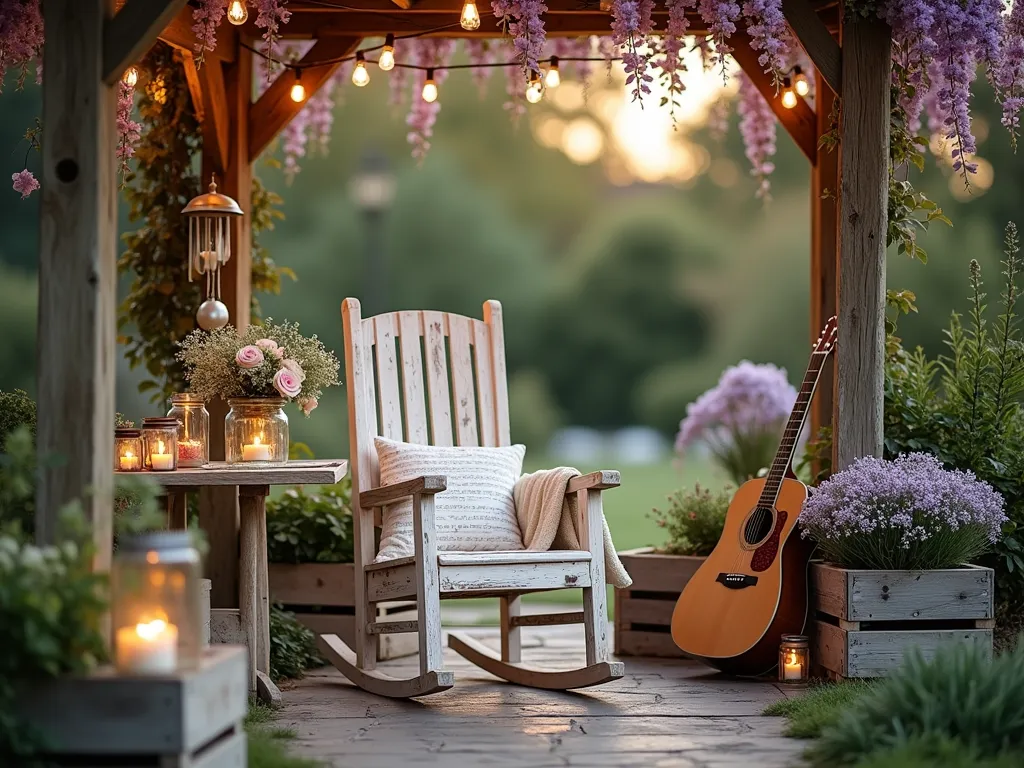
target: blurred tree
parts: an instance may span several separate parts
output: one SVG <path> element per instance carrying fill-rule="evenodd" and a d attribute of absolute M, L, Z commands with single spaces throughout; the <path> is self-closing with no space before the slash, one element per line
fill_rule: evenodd
<path fill-rule="evenodd" d="M 544 454 L 553 434 L 563 423 L 563 415 L 554 398 L 547 380 L 543 373 L 536 369 L 522 369 L 511 377 L 509 383 L 509 401 L 512 442 L 526 444 L 528 452 L 535 454 Z"/>

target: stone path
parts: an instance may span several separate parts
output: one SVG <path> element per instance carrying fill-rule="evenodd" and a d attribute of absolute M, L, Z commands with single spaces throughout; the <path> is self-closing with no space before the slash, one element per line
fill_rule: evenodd
<path fill-rule="evenodd" d="M 456 686 L 451 691 L 414 701 L 385 700 L 357 689 L 331 667 L 314 673 L 285 692 L 279 723 L 296 729 L 295 752 L 343 768 L 402 768 L 418 766 L 552 768 L 567 766 L 677 768 L 780 768 L 799 765 L 803 743 L 782 737 L 782 719 L 759 716 L 765 705 L 787 694 L 774 683 L 723 678 L 697 662 L 626 658 L 626 677 L 615 683 L 581 692 L 550 692 L 513 686 L 498 680 L 446 650 L 445 662 L 456 674 Z M 524 632 L 524 659 L 539 666 L 568 667 L 583 664 L 582 630 L 578 627 L 548 627 Z M 416 656 L 381 664 L 398 676 L 415 673 Z M 498 635 L 495 629 L 475 628 L 469 632 L 497 648 Z"/>

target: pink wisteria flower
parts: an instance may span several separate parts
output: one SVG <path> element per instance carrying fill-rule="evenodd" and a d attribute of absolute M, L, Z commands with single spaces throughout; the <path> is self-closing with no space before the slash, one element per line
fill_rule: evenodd
<path fill-rule="evenodd" d="M 135 144 L 140 140 L 142 126 L 132 118 L 134 87 L 121 80 L 118 85 L 118 93 L 116 118 L 118 137 L 116 152 L 123 183 L 124 178 L 129 170 L 128 160 L 133 156 Z"/>
<path fill-rule="evenodd" d="M 299 363 L 293 359 L 283 359 L 281 362 L 282 369 L 287 370 L 297 377 L 300 382 L 305 380 L 305 373 Z"/>
<path fill-rule="evenodd" d="M 273 378 L 273 386 L 282 396 L 290 399 L 296 397 L 301 392 L 302 384 L 301 380 L 289 370 L 282 368 L 277 371 Z"/>
<path fill-rule="evenodd" d="M 430 149 L 433 127 L 441 106 L 439 101 L 427 102 L 414 93 L 411 108 L 406 120 L 409 130 L 406 138 L 413 148 L 412 156 L 422 163 Z M 439 88 L 448 76 L 448 66 L 455 50 L 455 41 L 450 39 L 436 38 L 418 40 L 415 51 L 418 66 L 434 68 L 434 82 Z M 422 87 L 421 80 L 416 86 Z"/>
<path fill-rule="evenodd" d="M 770 195 L 770 183 L 769 178 L 775 167 L 771 159 L 776 153 L 776 118 L 768 102 L 748 77 L 740 75 L 740 83 L 738 112 L 740 116 L 740 131 L 743 137 L 746 155 L 751 165 L 750 173 L 759 181 L 757 197 L 767 199 Z"/>
<path fill-rule="evenodd" d="M 237 353 L 235 359 L 236 363 L 242 368 L 249 369 L 256 368 L 263 364 L 265 360 L 264 355 L 260 348 L 254 345 L 248 345 L 241 348 Z"/>
<path fill-rule="evenodd" d="M 318 407 L 318 401 L 316 397 L 301 398 L 298 402 L 305 416 L 309 416 L 312 411 Z"/>
<path fill-rule="evenodd" d="M 256 26 L 264 30 L 263 39 L 265 43 L 265 54 L 270 57 L 271 61 L 275 61 L 275 46 L 280 34 L 280 26 L 287 23 L 291 16 L 291 11 L 287 9 L 288 0 L 256 0 L 255 4 L 257 11 Z M 268 67 L 267 76 L 269 80 L 274 67 Z"/>
<path fill-rule="evenodd" d="M 8 68 L 19 68 L 19 75 L 17 85 L 18 90 L 22 89 L 33 59 L 41 60 L 43 41 L 43 24 L 39 0 L 0 0 L 0 91 L 2 91 L 5 73 Z"/>
<path fill-rule="evenodd" d="M 216 47 L 216 31 L 226 12 L 228 4 L 222 0 L 197 0 L 197 6 L 193 11 L 193 18 L 194 22 L 192 30 L 196 40 L 194 48 L 196 54 L 195 61 L 197 68 L 203 64 L 206 52 L 213 52 Z"/>
<path fill-rule="evenodd" d="M 27 198 L 31 193 L 39 188 L 39 182 L 27 168 L 22 171 L 12 174 L 13 189 L 21 194 L 23 200 Z"/>
<path fill-rule="evenodd" d="M 527 75 L 540 69 L 538 61 L 542 56 L 546 38 L 543 15 L 548 9 L 542 0 L 492 0 L 492 9 L 499 26 L 503 27 L 513 39 L 516 59 L 523 67 L 523 73 Z"/>

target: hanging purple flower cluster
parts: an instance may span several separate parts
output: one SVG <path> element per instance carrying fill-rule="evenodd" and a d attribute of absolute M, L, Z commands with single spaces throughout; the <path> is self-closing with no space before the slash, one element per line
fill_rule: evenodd
<path fill-rule="evenodd" d="M 776 135 L 777 127 L 774 113 L 765 98 L 749 78 L 741 74 L 739 80 L 739 101 L 737 109 L 740 119 L 740 132 L 743 138 L 746 156 L 751 165 L 751 173 L 758 181 L 759 185 L 756 194 L 757 198 L 768 198 L 770 194 L 770 184 L 769 177 L 774 170 L 773 158 L 776 151 Z"/>
<path fill-rule="evenodd" d="M 197 6 L 193 11 L 193 17 L 194 23 L 192 28 L 196 41 L 194 48 L 196 54 L 195 61 L 197 67 L 201 66 L 204 61 L 205 53 L 214 51 L 216 47 L 216 31 L 226 13 L 227 5 L 223 0 L 197 0 Z"/>
<path fill-rule="evenodd" d="M 572 70 L 578 80 L 586 85 L 592 71 L 592 62 L 580 60 L 591 57 L 592 42 L 590 37 L 581 37 L 577 38 L 556 38 L 552 41 L 551 52 L 563 62 L 561 66 L 563 72 Z"/>
<path fill-rule="evenodd" d="M 255 6 L 258 12 L 255 25 L 264 30 L 263 37 L 265 44 L 265 54 L 270 57 L 272 62 L 276 61 L 275 56 L 275 47 L 279 36 L 280 26 L 287 23 L 291 16 L 291 11 L 287 9 L 288 0 L 255 0 Z M 270 67 L 267 71 L 268 77 L 275 67 Z"/>
<path fill-rule="evenodd" d="M 484 39 L 467 39 L 465 43 L 467 55 L 470 62 L 475 67 L 471 71 L 473 80 L 478 88 L 481 98 L 484 96 L 487 83 L 493 71 L 493 67 L 487 66 L 496 61 L 495 51 L 491 41 Z"/>
<path fill-rule="evenodd" d="M 128 160 L 134 155 L 134 146 L 139 140 L 141 133 L 141 125 L 132 119 L 134 87 L 121 80 L 118 84 L 118 93 L 116 118 L 118 139 L 116 149 L 116 154 L 123 183 L 124 178 L 129 170 Z"/>
<path fill-rule="evenodd" d="M 413 93 L 412 105 L 406 121 L 409 128 L 407 139 L 412 146 L 412 156 L 422 163 L 429 151 L 433 127 L 440 109 L 440 101 L 427 102 L 417 93 Z M 448 75 L 447 67 L 454 53 L 455 41 L 451 39 L 436 38 L 417 39 L 415 53 L 418 65 L 422 67 L 436 68 L 433 74 L 435 84 L 440 87 Z M 414 92 L 421 85 L 418 81 L 414 86 Z"/>
<path fill-rule="evenodd" d="M 492 0 L 492 8 L 499 25 L 503 27 L 513 39 L 516 58 L 522 65 L 524 73 L 539 72 L 539 60 L 543 55 L 546 36 L 543 15 L 548 10 L 543 0 Z"/>
<path fill-rule="evenodd" d="M 699 0 L 699 11 L 702 18 L 708 25 L 709 39 L 714 45 L 714 53 L 711 59 L 711 66 L 721 66 L 723 79 L 727 79 L 727 65 L 726 56 L 733 51 L 727 40 L 737 30 L 737 22 L 740 16 L 740 6 L 731 0 Z"/>
<path fill-rule="evenodd" d="M 682 59 L 689 24 L 686 14 L 697 6 L 697 0 L 667 0 L 668 19 L 665 32 L 661 39 L 659 49 L 659 57 L 656 62 L 662 73 L 662 79 L 668 90 L 667 103 L 675 121 L 675 110 L 679 105 L 679 100 L 685 88 L 681 75 L 687 70 Z"/>
<path fill-rule="evenodd" d="M 19 90 L 23 87 L 32 60 L 41 61 L 43 38 L 43 24 L 40 9 L 40 0 L 0 0 L 0 92 L 2 92 L 6 70 L 16 68 L 20 70 L 17 86 Z"/>
<path fill-rule="evenodd" d="M 999 54 L 993 77 L 994 83 L 1000 94 L 1002 105 L 1002 123 L 1010 133 L 1011 143 L 1016 147 L 1020 122 L 1020 112 L 1024 104 L 1024 1 L 1018 0 L 1014 5 L 1006 22 L 1001 39 Z"/>
<path fill-rule="evenodd" d="M 742 7 L 742 13 L 747 21 L 747 30 L 750 36 L 752 48 L 761 52 L 758 60 L 765 73 L 770 73 L 777 88 L 781 86 L 786 68 L 787 41 L 789 37 L 788 27 L 782 9 L 782 0 L 746 0 Z"/>
<path fill-rule="evenodd" d="M 646 50 L 648 37 L 653 30 L 652 14 L 654 5 L 653 0 L 614 0 L 612 7 L 612 22 L 613 40 L 620 50 L 624 69 L 626 73 L 626 84 L 631 86 L 634 101 L 641 100 L 643 95 L 651 93 L 650 84 L 654 77 L 648 72 L 650 55 Z"/>

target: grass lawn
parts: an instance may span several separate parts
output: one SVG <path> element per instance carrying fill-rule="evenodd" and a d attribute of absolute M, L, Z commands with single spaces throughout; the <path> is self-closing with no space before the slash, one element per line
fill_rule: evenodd
<path fill-rule="evenodd" d="M 784 734 L 794 738 L 814 738 L 819 737 L 823 729 L 835 723 L 841 714 L 854 701 L 871 689 L 872 683 L 857 681 L 848 681 L 841 683 L 824 683 L 813 688 L 804 695 L 779 700 L 768 706 L 762 714 L 772 716 L 783 716 L 789 721 Z"/>
<path fill-rule="evenodd" d="M 255 700 L 251 700 L 244 724 L 248 739 L 248 768 L 321 768 L 322 764 L 316 761 L 295 757 L 288 754 L 287 742 L 295 738 L 295 732 L 287 728 L 273 726 L 274 715 L 271 709 Z"/>

